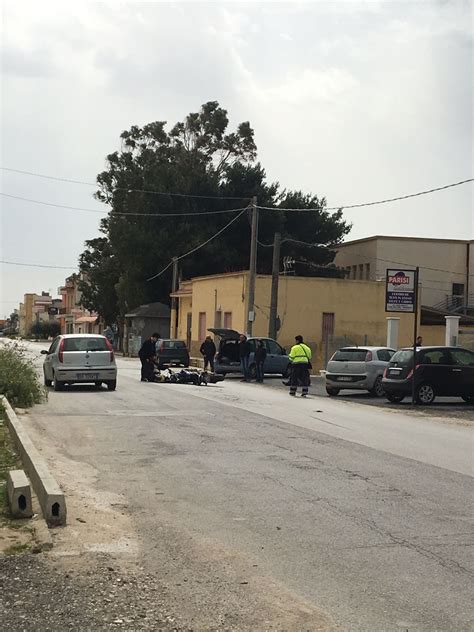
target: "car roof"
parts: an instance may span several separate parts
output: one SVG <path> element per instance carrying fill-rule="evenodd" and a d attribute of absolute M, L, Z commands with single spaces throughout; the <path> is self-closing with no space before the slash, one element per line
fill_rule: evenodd
<path fill-rule="evenodd" d="M 346 350 L 354 350 L 369 351 L 384 350 L 388 350 L 395 351 L 394 349 L 389 347 L 383 346 L 373 346 L 363 345 L 357 346 L 351 345 L 353 346 L 348 346 L 339 348 L 339 351 Z"/>
<path fill-rule="evenodd" d="M 432 346 L 417 346 L 418 351 L 419 350 L 453 350 L 470 351 L 469 349 L 461 347 L 448 346 L 440 345 L 434 345 Z M 413 350 L 413 347 L 405 347 L 398 349 L 401 350 Z M 472 354 L 472 349 L 471 352 Z"/>
<path fill-rule="evenodd" d="M 80 333 L 76 334 L 62 334 L 60 335 L 61 337 L 66 339 L 71 338 L 89 338 L 106 337 L 101 334 L 95 334 Z"/>

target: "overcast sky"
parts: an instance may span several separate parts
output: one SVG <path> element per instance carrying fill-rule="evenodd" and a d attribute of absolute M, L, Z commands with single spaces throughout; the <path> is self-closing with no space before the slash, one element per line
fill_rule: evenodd
<path fill-rule="evenodd" d="M 469 178 L 473 172 L 472 135 L 472 3 L 468 0 L 257 3 L 147 3 L 23 2 L 2 3 L 2 166 L 92 182 L 105 165 L 105 155 L 119 148 L 119 134 L 130 126 L 163 119 L 173 124 L 208 100 L 216 100 L 229 111 L 232 126 L 247 119 L 254 128 L 259 157 L 272 181 L 327 197 L 330 206 L 364 202 L 422 190 Z M 85 240 L 97 235 L 100 215 L 37 205 L 2 197 L 1 260 L 71 267 L 64 270 L 18 267 L 1 264 L 0 317 L 11 312 L 25 292 L 49 290 L 55 295 L 65 276 L 73 272 Z M 471 184 L 428 196 L 345 213 L 354 224 L 350 239 L 380 234 L 433 237 L 474 238 L 473 189 Z M 98 209 L 103 208 L 91 198 L 94 188 L 2 172 L 3 193 L 60 204 Z"/>

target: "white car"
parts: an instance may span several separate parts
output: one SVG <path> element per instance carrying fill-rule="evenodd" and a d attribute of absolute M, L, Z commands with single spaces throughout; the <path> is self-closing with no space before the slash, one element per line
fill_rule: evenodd
<path fill-rule="evenodd" d="M 43 367 L 45 386 L 51 386 L 54 382 L 54 391 L 62 390 L 65 384 L 84 383 L 94 383 L 98 388 L 104 382 L 110 390 L 115 390 L 117 381 L 117 368 L 112 345 L 105 336 L 93 334 L 68 334 L 58 336 L 54 339 L 49 350 L 40 351 L 45 357 Z"/>
<path fill-rule="evenodd" d="M 344 347 L 335 352 L 327 365 L 326 380 L 326 390 L 329 396 L 337 396 L 342 389 L 368 390 L 375 397 L 383 397 L 385 393 L 382 382 L 384 372 L 396 350 L 384 347 L 363 346 L 365 347 Z"/>

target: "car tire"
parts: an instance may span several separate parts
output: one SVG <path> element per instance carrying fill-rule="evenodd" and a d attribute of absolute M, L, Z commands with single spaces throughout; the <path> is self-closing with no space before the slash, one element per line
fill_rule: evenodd
<path fill-rule="evenodd" d="M 53 382 L 52 380 L 47 379 L 45 371 L 43 371 L 44 375 L 44 385 L 47 387 L 51 387 Z"/>
<path fill-rule="evenodd" d="M 249 375 L 251 380 L 256 380 L 257 376 L 257 373 L 256 364 L 252 364 L 249 368 Z"/>
<path fill-rule="evenodd" d="M 463 400 L 467 403 L 472 404 L 474 404 L 474 395 L 465 394 L 461 396 Z"/>
<path fill-rule="evenodd" d="M 339 388 L 331 387 L 326 387 L 326 391 L 329 396 L 333 397 L 338 395 L 340 391 L 340 389 Z"/>
<path fill-rule="evenodd" d="M 286 368 L 284 372 L 282 373 L 282 377 L 283 379 L 287 379 L 289 377 L 291 370 L 291 365 L 289 364 Z"/>
<path fill-rule="evenodd" d="M 385 393 L 385 397 L 391 402 L 394 403 L 398 403 L 402 402 L 405 397 L 405 395 L 401 393 Z"/>
<path fill-rule="evenodd" d="M 385 391 L 383 387 L 382 380 L 382 376 L 379 375 L 376 379 L 373 386 L 369 391 L 370 394 L 376 397 L 380 398 L 385 396 Z"/>
<path fill-rule="evenodd" d="M 436 395 L 434 388 L 431 384 L 425 383 L 420 385 L 416 388 L 415 395 L 415 401 L 419 404 L 425 405 L 429 405 L 433 403 L 435 399 Z"/>
<path fill-rule="evenodd" d="M 64 389 L 64 382 L 57 380 L 59 379 L 54 378 L 54 389 L 56 392 L 61 391 Z"/>
<path fill-rule="evenodd" d="M 110 380 L 108 381 L 107 382 L 107 387 L 109 391 L 114 391 L 116 390 L 117 380 Z"/>

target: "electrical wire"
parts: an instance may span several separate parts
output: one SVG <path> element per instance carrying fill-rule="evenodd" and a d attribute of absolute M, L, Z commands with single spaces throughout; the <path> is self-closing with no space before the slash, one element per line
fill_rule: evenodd
<path fill-rule="evenodd" d="M 13 261 L 0 260 L 0 264 L 29 267 L 41 268 L 54 269 L 65 269 L 70 270 L 76 268 L 77 264 L 70 266 L 64 266 L 48 265 L 32 263 L 13 262 Z"/>
<path fill-rule="evenodd" d="M 358 208 L 377 205 L 403 200 L 420 196 L 459 186 L 474 181 L 474 177 L 464 180 L 439 187 L 415 193 L 376 201 L 355 204 L 334 206 L 335 207 L 303 208 L 291 208 L 287 209 L 279 207 L 274 207 L 256 206 L 261 210 L 279 210 L 285 212 L 300 212 L 323 211 L 334 211 L 348 209 Z"/>
<path fill-rule="evenodd" d="M 180 256 L 174 259 L 178 261 L 192 254 L 200 249 L 209 243 L 214 239 L 224 232 L 225 230 L 245 213 L 249 207 L 247 207 L 244 209 L 221 229 L 207 240 L 189 251 Z M 147 281 L 151 281 L 159 277 L 173 265 L 173 259 L 169 264 L 158 273 L 150 278 L 146 279 Z"/>
<path fill-rule="evenodd" d="M 37 200 L 0 192 L 1 196 L 37 204 L 41 205 L 70 210 L 100 214 L 105 214 L 110 212 L 113 216 L 132 216 L 155 217 L 181 217 L 190 216 L 213 215 L 243 211 L 244 208 L 211 211 L 176 213 L 135 213 L 137 212 L 124 213 L 116 212 L 112 210 L 99 210 L 80 207 L 76 207 L 47 202 Z"/>
<path fill-rule="evenodd" d="M 246 200 L 249 198 L 232 196 L 211 196 L 195 194 L 189 194 L 169 192 L 165 192 L 143 189 L 123 187 L 114 187 L 114 191 L 121 191 L 145 193 L 164 196 L 205 199 L 217 199 L 240 200 Z M 0 167 L 1 170 L 9 172 L 22 174 L 45 179 L 94 187 L 98 188 L 101 184 L 66 178 L 57 177 L 33 172 L 5 167 Z"/>

